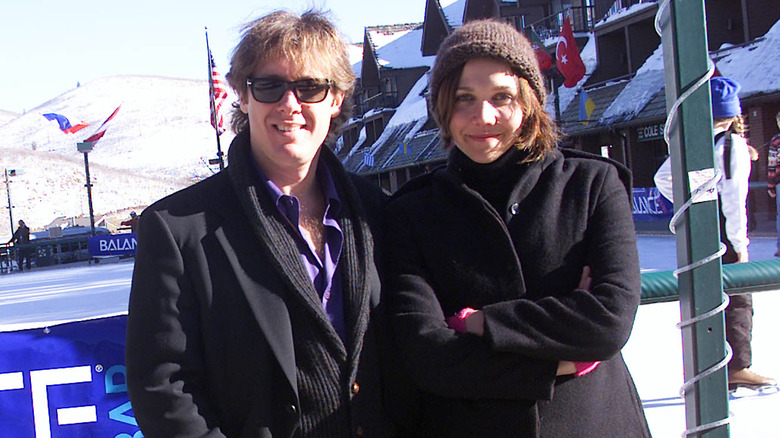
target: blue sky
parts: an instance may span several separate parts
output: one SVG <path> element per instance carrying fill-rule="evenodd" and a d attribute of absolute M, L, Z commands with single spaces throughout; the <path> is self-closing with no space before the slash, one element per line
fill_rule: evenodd
<path fill-rule="evenodd" d="M 425 0 L 394 0 L 390 2 L 374 0 L 318 0 L 314 1 L 252 0 L 217 1 L 145 0 L 120 1 L 112 0 L 15 0 L 4 3 L 0 11 L 0 58 L 3 66 L 0 84 L 0 110 L 19 112 L 28 111 L 65 92 L 96 78 L 125 74 L 155 75 L 180 78 L 205 79 L 207 74 L 204 27 L 208 27 L 210 43 L 219 73 L 227 73 L 229 53 L 236 44 L 243 23 L 276 9 L 289 9 L 298 12 L 312 6 L 331 11 L 332 18 L 352 42 L 361 42 L 364 26 L 417 22 L 424 18 Z"/>

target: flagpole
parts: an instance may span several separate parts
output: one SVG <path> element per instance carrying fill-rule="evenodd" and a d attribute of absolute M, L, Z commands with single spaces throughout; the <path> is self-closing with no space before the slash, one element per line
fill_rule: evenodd
<path fill-rule="evenodd" d="M 215 131 L 217 147 L 217 159 L 220 171 L 224 169 L 223 153 L 221 148 L 219 127 L 218 126 L 218 116 L 215 105 L 214 98 L 213 71 L 212 66 L 212 56 L 210 51 L 207 27 L 204 27 L 206 40 L 207 50 L 208 79 L 209 83 L 209 91 L 210 113 L 211 123 Z"/>

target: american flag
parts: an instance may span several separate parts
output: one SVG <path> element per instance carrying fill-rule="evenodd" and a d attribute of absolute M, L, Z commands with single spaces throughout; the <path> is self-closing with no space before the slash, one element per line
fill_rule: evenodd
<path fill-rule="evenodd" d="M 226 83 L 222 76 L 217 72 L 213 56 L 209 48 L 208 50 L 210 78 L 209 84 L 210 92 L 210 108 L 211 124 L 220 135 L 225 131 L 223 117 L 221 113 L 221 108 L 228 96 Z"/>

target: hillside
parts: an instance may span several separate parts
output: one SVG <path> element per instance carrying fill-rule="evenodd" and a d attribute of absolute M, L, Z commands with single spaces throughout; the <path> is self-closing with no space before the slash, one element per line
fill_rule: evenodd
<path fill-rule="evenodd" d="M 0 110 L 0 126 L 1 126 L 9 122 L 20 115 L 20 114 L 9 111 L 4 110 Z"/>
<path fill-rule="evenodd" d="M 91 135 L 118 105 L 122 105 L 115 118 L 107 125 L 107 132 L 88 156 L 93 196 L 93 205 L 96 218 L 108 213 L 146 206 L 155 200 L 212 174 L 217 169 L 206 162 L 217 155 L 215 133 L 209 122 L 208 83 L 204 81 L 138 76 L 119 76 L 95 80 L 65 93 L 22 115 L 4 112 L 0 116 L 0 169 L 21 169 L 24 173 L 11 179 L 10 190 L 14 222 L 22 218 L 33 229 L 41 228 L 58 217 L 88 216 L 87 192 L 85 186 L 84 155 L 76 150 L 76 143 Z M 92 125 L 74 134 L 64 134 L 54 122 L 49 121 L 41 115 L 50 112 L 66 115 L 74 125 L 81 120 Z M 2 183 L 0 202 L 5 212 L 0 218 L 0 243 L 11 236 L 10 223 L 8 219 L 6 189 Z M 232 135 L 229 131 L 221 136 L 222 150 L 227 151 Z"/>

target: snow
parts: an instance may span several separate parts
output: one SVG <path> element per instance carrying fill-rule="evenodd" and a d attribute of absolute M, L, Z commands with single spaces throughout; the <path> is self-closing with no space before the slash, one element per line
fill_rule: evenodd
<path fill-rule="evenodd" d="M 362 45 L 356 44 L 350 44 L 348 47 L 348 51 L 349 61 L 351 65 L 356 65 L 354 64 L 359 63 L 362 61 L 363 53 L 363 49 Z M 356 70 L 356 74 L 360 74 L 360 69 Z M 354 71 L 354 66 L 353 69 Z"/>
<path fill-rule="evenodd" d="M 446 1 L 440 1 L 440 4 L 445 17 L 450 26 L 454 29 L 460 27 L 463 23 L 463 19 L 465 11 L 466 0 L 457 0 L 449 3 Z"/>
<path fill-rule="evenodd" d="M 0 126 L 1 126 L 9 122 L 19 116 L 20 116 L 20 114 L 9 111 L 4 110 L 0 110 Z"/>
<path fill-rule="evenodd" d="M 423 74 L 411 89 L 404 100 L 398 107 L 396 112 L 392 118 L 388 121 L 388 127 L 395 126 L 418 120 L 427 120 L 428 113 L 427 102 L 423 93 L 428 84 L 428 74 Z"/>
<path fill-rule="evenodd" d="M 613 12 L 609 12 L 605 17 L 596 22 L 594 27 L 598 28 L 618 20 L 632 15 L 650 7 L 654 7 L 658 4 L 657 0 L 651 0 L 649 1 L 641 2 L 628 7 L 619 9 Z"/>
<path fill-rule="evenodd" d="M 0 332 L 45 327 L 68 321 L 91 319 L 126 313 L 133 265 L 131 258 L 112 263 L 106 262 L 86 266 L 34 269 L 30 272 L 0 275 Z M 680 319 L 679 302 L 640 305 L 631 337 L 622 351 L 637 386 L 654 437 L 680 437 L 685 428 L 685 406 L 678 393 L 683 379 L 681 333 L 675 326 Z M 731 438 L 775 437 L 780 429 L 780 395 L 776 392 L 757 393 L 742 388 L 730 397 Z M 776 337 L 780 330 L 780 319 L 773 314 L 780 306 L 780 290 L 753 294 L 755 311 L 753 335 L 754 371 L 775 378 L 780 377 L 780 353 L 776 347 Z M 673 270 L 676 266 L 675 237 L 667 235 L 641 235 L 637 237 L 642 272 Z M 750 245 L 751 261 L 773 259 L 776 237 L 752 236 Z"/>
<path fill-rule="evenodd" d="M 759 94 L 768 94 L 780 91 L 780 20 L 778 20 L 763 37 L 745 45 L 724 48 L 712 54 L 717 67 L 723 76 L 731 78 L 740 83 L 742 87 L 740 94 L 741 98 Z"/>
<path fill-rule="evenodd" d="M 664 88 L 665 84 L 664 67 L 662 45 L 659 45 L 654 52 L 637 71 L 635 76 L 612 102 L 602 115 L 599 124 L 607 124 L 632 119 L 637 116 L 640 112 L 660 90 Z"/>
<path fill-rule="evenodd" d="M 421 48 L 422 34 L 422 28 L 409 31 L 404 35 L 377 49 L 377 56 L 382 67 L 397 68 L 431 67 L 436 56 L 422 56 Z"/>
<path fill-rule="evenodd" d="M 733 79 L 742 85 L 739 98 L 743 99 L 763 94 L 770 94 L 780 91 L 780 21 L 778 21 L 764 36 L 744 45 L 727 45 L 710 54 L 722 76 Z M 636 116 L 664 86 L 664 65 L 662 44 L 655 51 L 637 71 L 635 75 L 602 115 L 599 123 L 603 125 L 620 121 L 629 120 Z M 561 109 L 565 108 L 564 101 L 567 90 L 561 91 Z M 572 100 L 577 89 L 570 90 Z"/>
<path fill-rule="evenodd" d="M 369 33 L 370 38 L 375 47 L 382 47 L 411 32 L 411 30 L 407 30 L 395 32 L 383 32 L 379 30 L 371 30 L 367 33 Z"/>
<path fill-rule="evenodd" d="M 0 126 L 0 169 L 21 169 L 25 174 L 12 178 L 10 188 L 14 219 L 23 219 L 34 230 L 40 229 L 58 217 L 88 216 L 84 158 L 76 149 L 76 143 L 94 133 L 102 122 L 121 104 L 119 112 L 106 126 L 106 134 L 88 155 L 95 217 L 127 208 L 139 208 L 211 174 L 214 170 L 206 164 L 208 159 L 216 156 L 216 135 L 209 122 L 208 82 L 203 81 L 143 76 L 117 76 L 94 80 L 67 92 Z M 65 115 L 74 124 L 82 120 L 92 125 L 74 134 L 63 134 L 56 123 L 45 119 L 42 114 L 51 112 Z M 10 221 L 3 219 L 0 223 L 0 242 L 11 236 Z M 222 149 L 226 152 L 233 136 L 229 131 L 221 136 Z M 228 108 L 236 98 L 231 94 L 222 108 Z"/>

